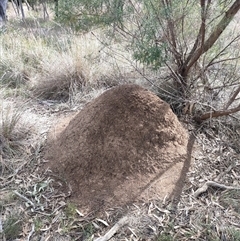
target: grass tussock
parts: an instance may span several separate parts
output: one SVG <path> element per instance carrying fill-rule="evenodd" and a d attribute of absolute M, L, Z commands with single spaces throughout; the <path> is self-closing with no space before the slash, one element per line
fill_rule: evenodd
<path fill-rule="evenodd" d="M 0 154 L 4 157 L 12 157 L 16 155 L 19 155 L 23 150 L 23 145 L 22 141 L 26 139 L 29 133 L 29 129 L 25 126 L 21 119 L 21 118 L 23 111 L 20 107 L 17 108 L 12 105 L 8 104 L 4 105 L 6 106 L 2 105 L 0 111 L 0 146 Z"/>
<path fill-rule="evenodd" d="M 0 35 L 1 48 L 0 73 L 0 84 L 5 87 L 19 88 L 24 86 L 30 90 L 35 97 L 40 98 L 65 101 L 73 99 L 73 95 L 77 94 L 83 90 L 97 88 L 100 86 L 113 86 L 123 81 L 124 76 L 123 72 L 130 71 L 126 66 L 126 60 L 121 56 L 112 57 L 112 50 L 105 48 L 96 36 L 91 34 L 78 35 L 70 30 L 62 29 L 53 23 L 48 26 L 32 24 L 19 28 L 14 28 L 14 22 L 11 22 L 4 34 Z"/>
<path fill-rule="evenodd" d="M 82 87 L 86 84 L 87 79 L 87 75 L 84 66 L 83 62 L 79 59 L 74 59 L 67 54 L 55 53 L 54 58 L 49 61 L 45 61 L 42 66 L 43 67 L 42 72 L 37 74 L 35 78 L 34 83 L 32 87 L 33 91 L 36 95 L 46 99 L 51 99 L 67 101 L 70 97 L 71 91 L 73 88 L 81 92 Z M 58 67 L 61 66 L 61 68 Z"/>
<path fill-rule="evenodd" d="M 1 35 L 0 38 L 1 50 L 0 48 L 1 53 L 0 66 L 0 82 L 1 86 L 5 86 L 13 88 L 19 87 L 20 85 L 25 84 L 28 79 L 28 77 L 24 63 L 21 58 L 21 50 L 20 45 L 19 47 L 17 43 L 14 43 L 14 39 L 17 37 L 11 34 L 9 35 Z"/>

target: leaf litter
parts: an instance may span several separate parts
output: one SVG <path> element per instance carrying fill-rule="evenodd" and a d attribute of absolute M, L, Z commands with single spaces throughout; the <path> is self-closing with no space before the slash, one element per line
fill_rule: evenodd
<path fill-rule="evenodd" d="M 7 221 L 14 215 L 18 220 L 11 228 L 19 224 L 21 230 L 13 240 L 101 240 L 117 224 L 122 220 L 124 221 L 109 240 L 157 240 L 156 237 L 169 237 L 169 240 L 209 240 L 213 239 L 222 240 L 232 240 L 240 234 L 240 211 L 239 207 L 240 193 L 237 189 L 240 185 L 240 155 L 238 149 L 234 149 L 232 144 L 234 140 L 227 135 L 228 127 L 220 126 L 218 134 L 210 127 L 200 127 L 196 132 L 196 140 L 192 154 L 192 164 L 186 178 L 184 187 L 178 202 L 166 198 L 162 200 L 151 200 L 145 203 L 137 203 L 124 207 L 113 207 L 101 213 L 86 213 L 74 205 L 70 205 L 68 197 L 71 193 L 71 188 L 67 193 L 61 191 L 62 182 L 55 182 L 43 174 L 39 174 L 42 160 L 40 143 L 44 143 L 45 137 L 42 133 L 34 137 L 35 143 L 25 147 L 25 154 L 19 159 L 4 158 L 0 155 L 1 178 L 0 187 L 0 208 L 1 212 L 0 221 L 0 239 L 8 240 L 5 233 Z M 210 181 L 233 188 L 233 190 L 224 189 L 219 186 L 210 186 L 197 196 L 196 191 Z M 45 110 L 46 115 L 50 115 L 51 109 L 44 110 L 41 106 L 39 118 Z M 54 112 L 54 118 L 59 118 L 60 113 Z M 206 130 L 211 134 L 215 138 L 210 138 Z M 234 138 L 239 140 L 239 135 L 235 134 Z M 53 118 L 46 119 L 51 122 Z M 35 106 L 35 111 L 39 107 Z"/>

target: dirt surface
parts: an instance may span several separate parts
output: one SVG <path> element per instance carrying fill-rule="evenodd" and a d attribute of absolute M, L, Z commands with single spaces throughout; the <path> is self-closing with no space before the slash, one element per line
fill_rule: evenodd
<path fill-rule="evenodd" d="M 181 171 L 186 158 L 188 135 L 175 116 L 168 105 L 151 92 L 137 85 L 123 85 L 110 89 L 88 104 L 76 115 L 70 119 L 59 121 L 59 125 L 55 126 L 50 134 L 46 150 L 45 160 L 48 160 L 47 166 L 52 170 L 53 174 L 58 176 L 59 180 L 63 180 L 72 187 L 72 198 L 80 204 L 82 210 L 98 210 L 102 208 L 119 206 L 135 201 L 147 201 L 171 195 L 177 183 L 181 181 Z"/>

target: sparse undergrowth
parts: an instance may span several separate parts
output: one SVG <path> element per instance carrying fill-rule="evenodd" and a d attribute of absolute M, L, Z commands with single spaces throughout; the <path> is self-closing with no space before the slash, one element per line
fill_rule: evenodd
<path fill-rule="evenodd" d="M 239 153 L 228 145 L 233 144 L 240 138 L 236 135 L 235 140 L 228 137 L 229 127 L 225 126 L 220 122 L 212 123 L 212 126 L 202 126 L 198 129 L 195 149 L 192 154 L 193 164 L 187 177 L 185 186 L 178 205 L 167 200 L 154 200 L 147 203 L 136 203 L 132 206 L 110 209 L 101 214 L 87 213 L 75 204 L 69 201 L 68 196 L 72 193 L 61 193 L 61 184 L 49 178 L 43 173 L 39 172 L 43 161 L 41 151 L 46 132 L 34 137 L 31 142 L 31 149 L 27 149 L 25 144 L 25 155 L 9 159 L 1 154 L 1 166 L 6 165 L 1 170 L 1 184 L 0 188 L 1 200 L 0 206 L 2 214 L 0 221 L 2 233 L 0 237 L 4 240 L 16 240 L 20 238 L 25 240 L 91 240 L 105 234 L 123 216 L 127 216 L 130 221 L 113 236 L 112 240 L 155 240 L 159 241 L 186 240 L 229 240 L 238 241 L 240 236 L 239 217 L 239 190 L 225 190 L 210 188 L 199 196 L 194 198 L 195 191 L 209 180 L 215 181 L 235 188 L 240 186 L 238 175 L 240 171 Z M 44 112 L 58 116 L 59 112 L 55 113 L 45 106 L 38 109 L 39 118 Z"/>
<path fill-rule="evenodd" d="M 209 180 L 215 181 L 233 187 L 240 187 L 240 181 L 239 177 L 240 167 L 238 121 L 234 124 L 228 120 L 224 119 L 214 122 L 210 126 L 200 125 L 197 134 L 197 143 L 192 154 L 193 164 L 186 180 L 186 184 L 178 204 L 172 203 L 165 200 L 155 200 L 123 208 L 114 208 L 101 214 L 86 213 L 67 199 L 71 193 L 62 193 L 60 184 L 40 173 L 41 166 L 44 161 L 42 157 L 42 145 L 45 141 L 47 133 L 47 127 L 43 130 L 36 126 L 36 133 L 32 133 L 31 123 L 27 129 L 22 121 L 27 115 L 21 107 L 28 100 L 24 106 L 37 116 L 37 120 L 44 119 L 41 125 L 47 125 L 67 110 L 58 109 L 60 102 L 67 102 L 72 109 L 78 108 L 78 104 L 90 100 L 110 86 L 128 81 L 129 71 L 133 80 L 138 79 L 140 85 L 144 83 L 135 72 L 124 69 L 124 64 L 115 62 L 106 52 L 98 53 L 101 48 L 98 41 L 90 35 L 84 36 L 78 36 L 59 27 L 55 33 L 55 27 L 41 28 L 33 22 L 21 32 L 10 25 L 4 34 L 0 35 L 3 57 L 0 61 L 0 73 L 4 99 L 1 100 L 0 139 L 0 208 L 1 212 L 0 221 L 0 239 L 8 241 L 21 239 L 28 240 L 91 240 L 105 234 L 123 215 L 128 215 L 130 222 L 119 230 L 112 240 L 155 240 L 159 241 L 186 240 L 227 240 L 240 241 L 239 204 L 240 196 L 239 190 L 223 190 L 211 188 L 196 198 L 194 194 L 196 190 Z M 52 104 L 49 100 L 57 100 L 56 104 Z M 20 105 L 15 104 L 17 96 Z M 193 127 L 188 125 L 189 130 Z"/>
<path fill-rule="evenodd" d="M 90 33 L 85 35 L 76 34 L 70 29 L 64 29 L 52 22 L 49 22 L 49 26 L 45 27 L 40 27 L 37 21 L 28 26 L 28 24 L 21 30 L 15 26 L 16 22 L 9 22 L 6 31 L 0 36 L 1 50 L 0 71 L 0 83 L 1 87 L 7 88 L 9 93 L 11 93 L 10 89 L 18 90 L 19 95 L 24 94 L 19 90 L 24 90 L 33 98 L 39 98 L 49 100 L 56 100 L 62 102 L 75 102 L 79 97 L 79 93 L 88 94 L 90 90 L 98 89 L 102 87 L 107 87 L 116 85 L 127 80 L 125 75 L 133 70 L 125 65 L 126 60 L 121 56 L 112 56 L 108 48 L 103 48 L 96 36 Z M 122 49 L 121 45 L 116 44 L 116 48 Z M 101 36 L 101 32 L 97 35 Z"/>

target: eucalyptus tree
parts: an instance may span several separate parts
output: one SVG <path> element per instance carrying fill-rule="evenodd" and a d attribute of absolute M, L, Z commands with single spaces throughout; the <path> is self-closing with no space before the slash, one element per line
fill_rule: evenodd
<path fill-rule="evenodd" d="M 82 31 L 89 31 L 97 27 L 111 27 L 114 36 L 120 35 L 129 40 L 127 47 L 131 50 L 135 60 L 157 71 L 164 66 L 167 66 L 174 90 L 170 91 L 177 97 L 177 102 L 181 102 L 181 108 L 188 112 L 191 107 L 187 102 L 191 101 L 191 96 L 196 88 L 201 84 L 204 87 L 198 92 L 199 98 L 203 96 L 203 92 L 210 91 L 213 96 L 217 94 L 213 91 L 216 87 L 216 80 L 213 84 L 214 73 L 215 68 L 222 69 L 223 64 L 230 66 L 239 58 L 240 54 L 238 50 L 240 36 L 239 32 L 239 28 L 232 31 L 230 36 L 224 36 L 225 29 L 230 26 L 232 21 L 240 8 L 240 0 L 191 0 L 193 1 L 185 0 L 181 1 L 177 0 L 75 0 L 63 1 L 59 0 L 58 8 L 60 21 Z M 204 120 L 212 116 L 219 116 L 235 112 L 240 110 L 240 105 L 230 108 L 240 91 L 237 85 L 240 78 L 235 70 L 236 75 L 231 81 L 226 78 L 220 83 L 223 88 L 233 85 L 237 88 L 233 88 L 227 104 L 219 112 L 212 107 L 207 115 L 198 116 L 198 121 Z M 220 72 L 223 76 L 229 67 L 224 71 Z M 237 48 L 233 51 L 235 45 Z"/>

